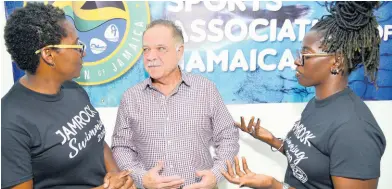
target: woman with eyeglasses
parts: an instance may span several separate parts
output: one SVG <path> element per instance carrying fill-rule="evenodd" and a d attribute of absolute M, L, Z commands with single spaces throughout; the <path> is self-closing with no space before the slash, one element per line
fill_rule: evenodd
<path fill-rule="evenodd" d="M 228 172 L 222 172 L 226 179 L 232 183 L 259 189 L 333 189 L 376 189 L 380 173 L 380 162 L 386 146 L 386 140 L 384 135 L 368 107 L 348 86 L 348 76 L 354 70 L 363 66 L 366 75 L 375 83 L 379 64 L 379 51 L 380 37 L 377 28 L 378 24 L 372 10 L 378 6 L 377 2 L 340 1 L 331 3 L 328 6 L 330 14 L 323 17 L 306 35 L 303 40 L 302 49 L 295 63 L 297 67 L 296 76 L 300 84 L 306 87 L 314 86 L 316 95 L 306 106 L 301 115 L 301 119 L 297 121 L 284 139 L 279 139 L 264 128 L 260 127 L 260 119 L 255 123 L 253 117 L 247 126 L 242 118 L 237 125 L 241 130 L 270 145 L 273 151 L 279 151 L 287 157 L 288 165 L 283 183 L 270 176 L 253 173 L 247 166 L 246 159 L 242 158 L 242 171 L 237 158 L 235 162 L 235 172 L 227 161 Z"/>
<path fill-rule="evenodd" d="M 71 80 L 80 76 L 80 72 L 82 68 L 82 59 L 85 55 L 85 46 L 80 42 L 75 28 L 66 18 L 64 13 L 61 9 L 39 3 L 28 4 L 23 8 L 14 11 L 6 23 L 4 35 L 7 50 L 20 69 L 24 70 L 26 74 L 18 81 L 14 85 L 2 99 L 1 104 L 1 173 L 1 188 L 31 189 L 36 188 L 66 189 L 101 188 L 135 188 L 128 171 L 120 171 L 114 160 L 110 149 L 104 140 L 105 130 L 97 111 L 92 105 L 87 94 L 83 88 Z"/>

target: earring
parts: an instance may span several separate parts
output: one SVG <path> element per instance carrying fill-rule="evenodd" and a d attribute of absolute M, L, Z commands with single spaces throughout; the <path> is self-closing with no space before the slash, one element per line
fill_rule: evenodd
<path fill-rule="evenodd" d="M 331 74 L 335 75 L 339 74 L 340 70 L 337 68 L 331 68 Z"/>
<path fill-rule="evenodd" d="M 341 69 L 337 68 L 339 65 L 340 63 L 340 57 L 335 55 L 335 61 L 334 65 L 336 66 L 338 66 L 333 68 L 331 68 L 331 74 L 335 75 L 339 74 L 340 70 Z"/>

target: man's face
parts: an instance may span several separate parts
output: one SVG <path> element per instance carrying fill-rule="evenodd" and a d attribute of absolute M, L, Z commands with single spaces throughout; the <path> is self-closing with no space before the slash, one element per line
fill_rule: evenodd
<path fill-rule="evenodd" d="M 144 66 L 146 70 L 149 74 L 151 78 L 158 80 L 167 77 L 177 69 L 178 65 L 183 53 L 183 46 L 176 46 L 176 41 L 173 36 L 173 32 L 171 28 L 162 25 L 158 25 L 149 29 L 144 33 L 143 40 L 143 54 Z"/>

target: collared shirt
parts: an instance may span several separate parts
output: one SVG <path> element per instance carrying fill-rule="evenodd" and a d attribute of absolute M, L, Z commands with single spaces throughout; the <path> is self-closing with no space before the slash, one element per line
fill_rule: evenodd
<path fill-rule="evenodd" d="M 193 74 L 182 73 L 182 80 L 171 95 L 166 96 L 161 93 L 153 86 L 150 78 L 126 91 L 119 106 L 112 144 L 114 157 L 121 170 L 132 170 L 131 174 L 138 187 L 142 187 L 142 177 L 146 172 L 157 165 L 158 161 L 164 161 L 164 167 L 160 175 L 165 176 L 179 175 L 185 180 L 185 185 L 193 184 L 202 180 L 195 175 L 196 171 L 205 170 L 212 170 L 218 181 L 222 179 L 221 170 L 226 170 L 225 160 L 233 161 L 239 150 L 239 134 L 233 119 L 225 105 L 215 85 L 207 79 Z M 212 157 L 210 150 L 211 146 L 215 148 L 216 156 Z"/>

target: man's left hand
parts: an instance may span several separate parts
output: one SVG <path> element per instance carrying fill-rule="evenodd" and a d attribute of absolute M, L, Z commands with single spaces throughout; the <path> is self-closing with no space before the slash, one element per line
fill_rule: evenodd
<path fill-rule="evenodd" d="M 213 189 L 216 185 L 217 183 L 216 178 L 212 171 L 210 170 L 204 170 L 200 171 L 197 171 L 195 176 L 202 177 L 201 181 L 199 183 L 195 183 L 184 187 L 183 189 Z"/>

